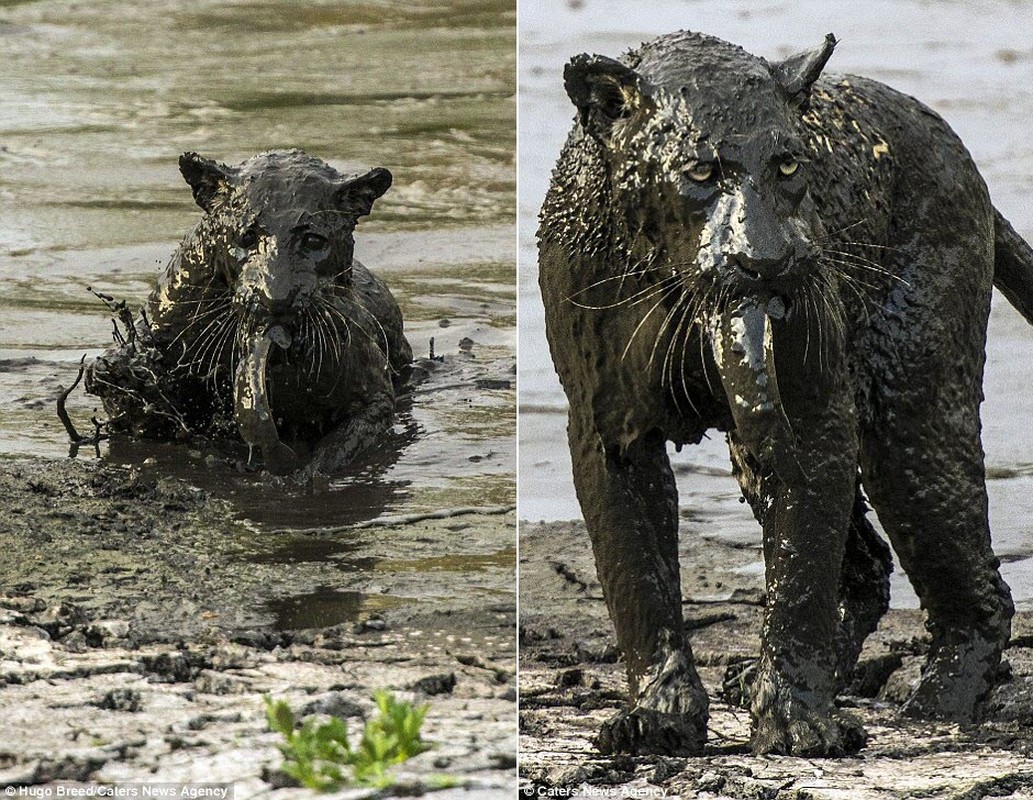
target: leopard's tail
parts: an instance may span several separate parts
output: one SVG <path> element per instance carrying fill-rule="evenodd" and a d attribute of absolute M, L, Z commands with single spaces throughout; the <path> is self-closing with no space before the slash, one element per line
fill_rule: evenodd
<path fill-rule="evenodd" d="M 995 253 L 994 284 L 1027 321 L 1033 324 L 1033 248 L 1016 232 L 1008 221 L 995 208 Z"/>

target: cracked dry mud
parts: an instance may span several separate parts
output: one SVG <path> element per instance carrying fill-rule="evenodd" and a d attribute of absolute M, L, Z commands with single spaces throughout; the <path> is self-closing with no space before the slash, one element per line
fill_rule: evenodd
<path fill-rule="evenodd" d="M 893 800 L 918 797 L 969 800 L 986 797 L 1033 798 L 1033 614 L 1020 608 L 1005 658 L 1010 676 L 992 695 L 988 720 L 972 727 L 903 718 L 897 710 L 917 675 L 926 640 L 921 611 L 892 609 L 867 642 L 854 683 L 838 704 L 862 721 L 870 738 L 857 757 L 838 759 L 755 757 L 749 753 L 749 711 L 730 704 L 720 693 L 727 667 L 757 654 L 763 601 L 763 577 L 756 567 L 761 556 L 753 547 L 737 547 L 685 531 L 681 538 L 683 608 L 701 675 L 712 700 L 707 751 L 699 758 L 602 756 L 592 744 L 601 724 L 627 700 L 625 681 L 582 522 L 520 523 L 520 768 L 522 789 L 530 796 L 562 796 L 577 787 L 587 796 L 636 797 L 731 798 L 747 800 Z"/>
<path fill-rule="evenodd" d="M 9 499 L 0 526 L 5 554 L 0 561 L 0 786 L 77 782 L 234 782 L 235 796 L 309 797 L 311 791 L 287 787 L 279 773 L 278 735 L 267 732 L 263 696 L 283 697 L 300 714 L 337 714 L 356 727 L 373 709 L 372 690 L 387 687 L 405 699 L 431 703 L 423 734 L 436 747 L 396 769 L 399 782 L 388 794 L 424 792 L 432 775 L 451 775 L 461 787 L 435 792 L 434 797 L 490 798 L 512 796 L 515 783 L 514 597 L 510 591 L 482 592 L 492 573 L 511 573 L 512 567 L 481 552 L 488 542 L 513 541 L 513 514 L 486 514 L 385 525 L 355 534 L 375 537 L 383 560 L 381 569 L 335 571 L 332 560 L 277 559 L 282 537 L 256 531 L 235 517 L 232 507 L 181 481 L 149 472 L 96 462 L 0 459 L 0 495 Z M 291 611 L 336 580 L 358 597 L 352 619 L 319 625 Z M 443 577 L 406 568 L 403 557 L 432 559 L 444 540 L 454 552 L 488 564 L 482 571 Z M 344 797 L 367 797 L 371 790 L 349 789 Z M 312 536 L 313 549 L 328 548 Z"/>

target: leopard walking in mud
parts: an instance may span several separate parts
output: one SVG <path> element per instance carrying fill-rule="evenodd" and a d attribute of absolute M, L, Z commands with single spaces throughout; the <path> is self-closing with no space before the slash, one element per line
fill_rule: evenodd
<path fill-rule="evenodd" d="M 727 432 L 734 473 L 763 530 L 767 601 L 752 708 L 754 752 L 836 756 L 863 740 L 833 716 L 833 699 L 888 605 L 891 553 L 865 517 L 870 500 L 925 610 L 933 643 L 919 683 L 903 709 L 915 715 L 963 721 L 978 719 L 1008 641 L 1013 605 L 990 545 L 979 413 L 987 320 L 993 284 L 1033 322 L 1033 252 L 994 208 L 969 153 L 943 120 L 919 102 L 870 79 L 821 74 L 837 42 L 830 34 L 819 49 L 774 64 L 710 36 L 680 31 L 654 40 L 620 58 L 578 55 L 565 67 L 565 87 L 578 112 L 540 215 L 540 278 L 551 353 L 569 402 L 569 436 L 575 486 L 592 542 L 597 569 L 627 668 L 633 704 L 604 725 L 598 742 L 604 751 L 699 754 L 705 741 L 708 701 L 683 630 L 677 549 L 678 497 L 665 446 L 698 443 L 709 428 Z"/>

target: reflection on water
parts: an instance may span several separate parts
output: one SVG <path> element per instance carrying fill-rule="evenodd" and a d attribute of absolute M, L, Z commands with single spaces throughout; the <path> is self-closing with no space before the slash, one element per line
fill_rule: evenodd
<path fill-rule="evenodd" d="M 828 71 L 860 74 L 879 79 L 926 102 L 945 117 L 971 150 L 989 186 L 995 204 L 1027 239 L 1033 239 L 1033 152 L 1029 144 L 1029 120 L 1033 104 L 1033 54 L 1029 41 L 1029 4 L 1009 2 L 933 2 L 885 0 L 857 3 L 804 0 L 746 4 L 732 0 L 658 0 L 645 15 L 616 0 L 587 0 L 577 3 L 521 2 L 519 286 L 521 361 L 520 424 L 520 516 L 529 520 L 579 517 L 565 444 L 565 399 L 555 377 L 544 340 L 544 316 L 536 283 L 535 220 L 556 158 L 573 119 L 573 109 L 562 88 L 562 66 L 573 55 L 584 52 L 617 55 L 657 35 L 687 27 L 737 43 L 756 54 L 776 58 L 816 46 L 830 30 L 840 39 Z M 1033 427 L 1026 423 L 1033 414 L 1028 388 L 1033 354 L 1033 331 L 1002 299 L 995 297 L 988 347 L 983 415 L 994 548 L 1010 560 L 1001 571 L 1019 599 L 1033 600 L 1033 546 L 1027 532 L 1033 481 L 1026 468 L 1033 448 Z M 685 448 L 675 461 L 683 509 L 705 516 L 691 529 L 741 542 L 759 543 L 759 529 L 740 498 L 721 435 L 695 448 Z M 894 579 L 894 605 L 916 602 L 899 569 Z"/>
<path fill-rule="evenodd" d="M 276 617 L 273 626 L 276 630 L 295 630 L 315 628 L 323 628 L 368 618 L 386 610 L 402 605 L 407 602 L 405 599 L 383 594 L 367 594 L 356 591 L 344 591 L 330 587 L 319 587 L 315 591 L 287 597 L 267 603 L 267 610 Z"/>
<path fill-rule="evenodd" d="M 357 229 L 356 255 L 390 284 L 406 317 L 406 333 L 418 356 L 427 355 L 432 337 L 437 351 L 457 361 L 425 384 L 435 392 L 415 395 L 382 449 L 362 465 L 315 493 L 233 468 L 187 447 L 122 442 L 103 447 L 102 457 L 190 480 L 234 504 L 258 531 L 348 523 L 445 507 L 512 504 L 514 493 L 514 390 L 476 388 L 464 357 L 483 372 L 512 366 L 515 352 L 515 293 L 513 285 L 515 1 L 477 0 L 225 3 L 217 0 L 44 2 L 0 2 L 0 362 L 0 455 L 33 454 L 64 458 L 68 443 L 54 412 L 54 398 L 73 379 L 82 353 L 95 355 L 110 342 L 107 310 L 87 290 L 88 285 L 137 305 L 143 303 L 164 263 L 200 215 L 177 169 L 178 155 L 190 149 L 232 164 L 265 149 L 300 147 L 344 170 L 383 165 L 393 171 L 394 185 Z M 82 430 L 100 403 L 79 393 L 68 404 Z M 492 554 L 512 545 L 508 542 L 483 543 L 480 552 Z M 296 554 L 333 557 L 336 545 Z M 334 596 L 329 604 L 340 608 L 354 598 Z M 474 343 L 463 355 L 458 346 L 464 338 Z"/>

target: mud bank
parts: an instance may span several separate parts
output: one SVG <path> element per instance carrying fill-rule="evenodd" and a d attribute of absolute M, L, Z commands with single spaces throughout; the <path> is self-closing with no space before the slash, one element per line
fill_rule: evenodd
<path fill-rule="evenodd" d="M 867 642 L 853 686 L 838 702 L 843 711 L 859 718 L 869 733 L 868 743 L 858 756 L 838 760 L 751 756 L 749 748 L 749 713 L 721 695 L 726 669 L 758 653 L 764 585 L 756 549 L 683 533 L 681 548 L 684 613 L 702 678 L 712 700 L 707 752 L 699 758 L 605 757 L 592 744 L 600 725 L 627 700 L 625 681 L 582 522 L 521 523 L 520 682 L 520 768 L 522 789 L 529 796 L 569 796 L 576 789 L 586 796 L 845 800 L 933 798 L 1033 797 L 1033 616 L 1024 606 L 1014 621 L 1012 643 L 1005 655 L 1007 680 L 994 692 L 987 722 L 969 727 L 904 719 L 896 710 L 916 677 L 927 642 L 920 611 L 892 609 Z"/>
<path fill-rule="evenodd" d="M 74 781 L 91 783 L 208 781 L 233 782 L 236 798 L 274 791 L 275 796 L 311 796 L 308 790 L 282 788 L 276 736 L 266 731 L 262 696 L 282 697 L 303 713 L 335 713 L 356 723 L 373 709 L 372 690 L 389 687 L 405 698 L 431 703 L 424 734 L 437 747 L 404 765 L 396 792 L 422 792 L 432 774 L 455 777 L 460 787 L 434 796 L 510 797 L 514 785 L 515 713 L 513 553 L 497 543 L 514 540 L 514 515 L 500 508 L 481 513 L 441 514 L 442 519 L 390 518 L 355 529 L 266 532 L 239 518 L 231 504 L 157 470 L 98 462 L 15 458 L 0 460 L 0 495 L 6 498 L 1 530 L 5 553 L 0 563 L 0 715 L 5 721 L 0 747 L 0 786 Z"/>

